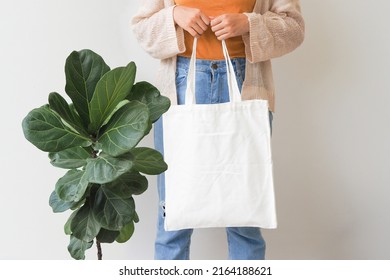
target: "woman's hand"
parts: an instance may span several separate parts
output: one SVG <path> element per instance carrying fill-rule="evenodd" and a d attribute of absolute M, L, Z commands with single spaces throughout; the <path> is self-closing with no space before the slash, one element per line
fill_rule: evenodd
<path fill-rule="evenodd" d="M 201 10 L 194 8 L 187 7 L 178 5 L 174 7 L 173 14 L 174 22 L 195 37 L 198 37 L 204 33 L 207 29 L 209 24 L 210 24 L 210 20 L 208 16 L 204 14 Z"/>
<path fill-rule="evenodd" d="M 229 38 L 243 35 L 249 32 L 249 22 L 248 18 L 245 14 L 239 13 L 232 14 L 224 14 L 214 18 L 212 18 L 211 23 L 211 29 L 215 34 L 219 40 L 224 40 Z"/>

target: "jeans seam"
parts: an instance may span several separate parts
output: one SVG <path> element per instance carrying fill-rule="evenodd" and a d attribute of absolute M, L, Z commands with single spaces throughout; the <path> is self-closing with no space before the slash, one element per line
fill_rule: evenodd
<path fill-rule="evenodd" d="M 231 254 L 232 254 L 231 250 L 231 246 L 230 235 L 228 231 L 228 229 L 227 227 L 225 231 L 226 231 L 227 238 L 228 254 L 228 259 L 231 259 Z"/>
<path fill-rule="evenodd" d="M 237 60 L 232 60 L 234 61 L 233 66 L 234 64 L 234 69 L 236 73 L 236 75 L 237 81 L 238 79 L 241 84 L 244 82 L 244 78 L 243 71 L 241 71 L 241 64 L 239 60 L 240 59 L 235 59 Z"/>
<path fill-rule="evenodd" d="M 189 251 L 191 240 L 191 239 L 189 239 L 185 248 L 185 258 L 188 259 L 189 259 L 190 252 Z M 190 237 L 191 238 L 191 234 Z"/>

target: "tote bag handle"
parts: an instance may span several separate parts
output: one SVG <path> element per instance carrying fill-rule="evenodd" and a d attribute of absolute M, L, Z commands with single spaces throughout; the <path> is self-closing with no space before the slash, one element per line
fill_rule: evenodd
<path fill-rule="evenodd" d="M 230 59 L 225 41 L 226 40 L 222 40 L 222 47 L 225 60 L 227 68 L 227 77 L 229 94 L 229 98 L 230 102 L 241 102 L 241 96 L 233 66 Z M 187 85 L 185 97 L 185 105 L 192 105 L 196 103 L 195 98 L 195 91 L 196 79 L 195 81 L 196 73 L 196 58 L 197 38 L 194 38 L 192 55 L 190 61 L 188 74 L 187 79 Z"/>

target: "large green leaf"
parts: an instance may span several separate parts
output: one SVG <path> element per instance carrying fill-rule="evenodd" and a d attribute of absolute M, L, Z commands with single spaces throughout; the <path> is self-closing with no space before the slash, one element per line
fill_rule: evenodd
<path fill-rule="evenodd" d="M 82 120 L 81 119 L 73 103 L 70 103 L 69 105 L 70 111 L 74 119 L 78 119 Z M 85 129 L 86 127 L 84 127 L 84 124 L 83 125 L 83 126 Z"/>
<path fill-rule="evenodd" d="M 49 157 L 52 165 L 58 167 L 62 168 L 71 169 L 78 168 L 84 166 L 86 163 L 86 159 L 91 157 L 92 152 L 90 148 L 77 147 L 73 147 L 56 153 L 49 153 Z"/>
<path fill-rule="evenodd" d="M 87 189 L 88 185 L 88 181 L 85 170 L 78 170 L 74 169 L 68 171 L 65 175 L 58 180 L 55 186 L 55 190 L 57 194 L 60 199 L 66 202 L 76 202 L 80 200 L 84 195 Z"/>
<path fill-rule="evenodd" d="M 70 235 L 72 234 L 71 227 L 71 223 L 74 217 L 77 213 L 79 209 L 77 210 L 76 210 L 68 217 L 67 221 L 64 226 L 64 232 L 66 235 Z"/>
<path fill-rule="evenodd" d="M 117 235 L 116 241 L 119 243 L 124 243 L 128 241 L 131 237 L 133 234 L 135 229 L 134 224 L 135 223 L 131 222 L 123 227 L 120 231 L 120 233 L 118 237 Z"/>
<path fill-rule="evenodd" d="M 80 116 L 85 127 L 87 127 L 89 123 L 89 101 L 91 100 L 97 84 L 103 75 L 110 70 L 104 61 L 102 57 L 90 50 L 83 50 L 79 51 L 73 51 L 66 60 L 65 68 L 66 80 L 66 86 L 65 88 L 66 92 L 73 102 L 76 109 Z"/>
<path fill-rule="evenodd" d="M 89 129 L 90 131 L 94 132 L 98 131 L 107 118 L 118 104 L 125 99 L 128 94 L 129 94 L 134 83 L 136 71 L 136 67 L 134 62 L 130 62 L 126 67 L 118 67 L 106 73 L 97 84 L 95 91 L 89 105 L 90 124 Z"/>
<path fill-rule="evenodd" d="M 170 106 L 170 102 L 169 98 L 161 95 L 158 89 L 149 83 L 144 81 L 135 84 L 132 89 L 131 92 L 127 98 L 130 100 L 137 100 L 147 105 L 150 112 L 150 116 L 152 123 L 158 120 L 162 114 L 168 110 Z"/>
<path fill-rule="evenodd" d="M 93 246 L 93 241 L 87 242 L 81 240 L 71 235 L 70 238 L 70 242 L 68 246 L 68 251 L 73 258 L 77 260 L 84 260 L 85 258 L 85 251 Z"/>
<path fill-rule="evenodd" d="M 102 134 L 98 140 L 99 146 L 104 152 L 113 156 L 117 156 L 127 152 L 137 145 L 142 138 L 151 130 L 151 123 L 149 117 L 149 113 L 147 106 L 137 101 L 132 101 L 120 108 L 112 117 L 108 123 L 103 129 Z"/>
<path fill-rule="evenodd" d="M 84 241 L 89 242 L 93 240 L 97 235 L 100 231 L 101 227 L 100 223 L 96 220 L 93 214 L 92 208 L 90 204 L 86 202 L 77 212 L 73 218 L 71 222 L 70 228 L 73 235 L 77 238 Z"/>
<path fill-rule="evenodd" d="M 132 197 L 123 199 L 116 189 L 112 189 L 103 185 L 99 189 L 96 194 L 93 210 L 95 218 L 101 225 L 103 227 L 110 230 L 119 230 L 133 220 L 135 211 L 135 205 L 134 201 Z"/>
<path fill-rule="evenodd" d="M 70 209 L 74 208 L 82 204 L 83 202 L 82 200 L 78 202 L 67 202 L 60 199 L 57 194 L 56 191 L 53 191 L 49 199 L 49 205 L 51 206 L 54 213 L 58 213 L 63 212 Z"/>
<path fill-rule="evenodd" d="M 57 113 L 62 119 L 64 121 L 79 132 L 79 133 L 84 135 L 84 136 L 88 137 L 88 132 L 87 134 L 86 130 L 82 124 L 80 117 L 72 112 L 72 111 L 69 105 L 63 97 L 59 94 L 55 92 L 53 92 L 49 94 L 49 103 L 50 109 L 51 109 Z"/>
<path fill-rule="evenodd" d="M 97 240 L 102 243 L 113 243 L 119 235 L 121 233 L 118 231 L 113 231 L 102 228 L 101 229 L 96 237 Z"/>
<path fill-rule="evenodd" d="M 48 105 L 44 105 L 31 111 L 23 120 L 22 124 L 24 135 L 28 141 L 29 141 L 38 148 L 46 152 L 56 152 L 77 146 L 87 146 L 91 144 L 89 139 L 73 131 L 64 125 L 58 115 L 50 109 Z"/>
<path fill-rule="evenodd" d="M 138 148 L 134 148 L 129 152 L 133 155 L 134 169 L 142 173 L 153 175 L 157 175 L 167 170 L 167 165 L 164 161 L 162 155 L 157 151 L 153 149 L 145 147 L 140 147 Z"/>
<path fill-rule="evenodd" d="M 102 126 L 106 125 L 114 114 L 121 108 L 125 105 L 129 103 L 130 101 L 126 99 L 118 103 L 118 104 L 111 113 L 105 120 L 103 124 L 102 125 Z"/>
<path fill-rule="evenodd" d="M 133 195 L 138 195 L 142 193 L 147 190 L 148 184 L 147 178 L 135 171 L 132 172 L 129 172 L 124 174 L 114 181 L 108 184 L 107 183 L 107 187 L 113 190 L 116 194 L 122 198 L 129 198 Z"/>
<path fill-rule="evenodd" d="M 87 159 L 87 164 L 85 169 L 87 180 L 92 183 L 103 184 L 111 182 L 118 178 L 120 176 L 127 172 L 132 168 L 133 164 L 131 161 L 125 159 L 117 158 L 112 157 L 108 155 L 101 155 L 100 157 Z"/>

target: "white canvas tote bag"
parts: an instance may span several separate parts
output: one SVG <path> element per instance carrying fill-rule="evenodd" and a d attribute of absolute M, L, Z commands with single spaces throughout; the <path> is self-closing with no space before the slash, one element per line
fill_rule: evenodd
<path fill-rule="evenodd" d="M 242 100 L 232 64 L 224 40 L 222 45 L 227 67 L 230 102 L 217 104 L 195 104 L 195 90 L 196 40 L 194 40 L 193 52 L 190 63 L 187 82 L 187 88 L 184 105 L 173 105 L 163 116 L 164 157 L 169 169 L 165 173 L 165 230 L 176 230 L 188 228 L 231 227 L 249 226 L 265 228 L 276 228 L 276 218 L 273 179 L 273 170 L 270 139 L 270 129 L 268 104 L 266 100 Z"/>

